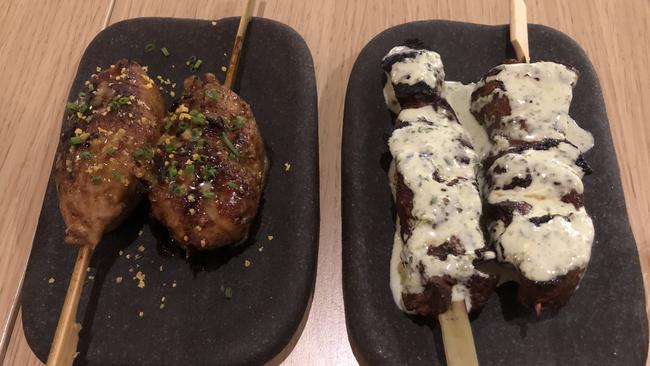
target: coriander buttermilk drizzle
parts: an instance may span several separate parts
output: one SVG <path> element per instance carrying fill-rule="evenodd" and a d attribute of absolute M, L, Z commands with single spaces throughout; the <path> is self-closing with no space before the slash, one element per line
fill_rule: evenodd
<path fill-rule="evenodd" d="M 489 132 L 493 147 L 490 154 L 496 158 L 486 172 L 488 184 L 484 187 L 484 196 L 489 205 L 500 208 L 517 201 L 518 205 L 510 217 L 501 217 L 491 221 L 488 227 L 491 239 L 495 244 L 499 261 L 512 264 L 525 278 L 539 282 L 550 281 L 575 269 L 584 269 L 589 260 L 594 234 L 593 224 L 583 205 L 583 167 L 578 165 L 581 160 L 580 154 L 593 147 L 593 138 L 590 133 L 580 128 L 569 115 L 573 87 L 577 80 L 577 74 L 565 66 L 550 62 L 528 64 L 508 64 L 495 67 L 475 87 L 476 93 L 470 110 L 481 119 Z M 510 110 L 491 110 L 505 97 Z"/>
<path fill-rule="evenodd" d="M 485 247 L 483 235 L 479 225 L 482 205 L 476 178 L 480 157 L 472 147 L 468 133 L 448 109 L 427 104 L 418 108 L 401 109 L 395 97 L 393 86 L 400 83 L 412 85 L 422 80 L 431 88 L 443 89 L 444 70 L 438 54 L 427 50 L 416 50 L 403 46 L 392 48 L 384 59 L 402 53 L 410 55 L 392 65 L 384 91 L 388 107 L 398 114 L 396 127 L 388 142 L 393 161 L 389 174 L 393 194 L 396 195 L 396 173 L 401 174 L 405 185 L 413 194 L 409 223 L 400 223 L 398 217 L 391 263 L 391 287 L 395 301 L 402 310 L 410 312 L 404 305 L 403 294 L 421 294 L 431 279 L 449 277 L 454 284 L 451 290 L 451 301 L 464 301 L 469 311 L 472 306 L 468 281 L 474 276 L 489 277 L 474 267 L 473 263 L 477 258 L 476 250 L 482 251 Z M 454 98 L 462 100 L 469 111 L 469 94 L 455 93 Z M 450 246 L 460 246 L 452 253 L 437 255 L 432 253 Z M 410 229 L 406 235 L 401 234 L 401 225 L 408 225 Z M 494 258 L 494 253 L 484 251 L 483 258 Z M 460 83 L 453 91 L 462 90 Z"/>

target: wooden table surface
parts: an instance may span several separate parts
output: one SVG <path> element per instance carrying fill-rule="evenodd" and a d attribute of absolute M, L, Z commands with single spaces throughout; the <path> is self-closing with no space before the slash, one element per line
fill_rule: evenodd
<path fill-rule="evenodd" d="M 1 0 L 0 6 L 0 131 L 0 206 L 7 209 L 0 219 L 0 357 L 4 365 L 40 365 L 25 341 L 19 316 L 20 288 L 57 142 L 65 101 L 83 50 L 104 25 L 135 17 L 150 16 L 214 19 L 241 14 L 242 1 L 108 0 Z M 259 0 L 255 15 L 281 21 L 293 27 L 305 38 L 314 58 L 319 97 L 320 173 L 321 222 L 318 273 L 313 303 L 303 332 L 294 349 L 284 362 L 290 365 L 344 365 L 356 363 L 347 338 L 341 286 L 340 153 L 343 108 L 346 85 L 352 65 L 361 48 L 375 35 L 388 27 L 410 21 L 426 19 L 443 19 L 490 24 L 503 24 L 509 21 L 507 0 L 318 0 Z M 603 88 L 631 223 L 639 250 L 646 288 L 650 271 L 650 193 L 646 187 L 650 178 L 650 94 L 649 48 L 650 42 L 650 1 L 528 0 L 529 21 L 544 24 L 563 31 L 578 41 L 594 63 Z"/>

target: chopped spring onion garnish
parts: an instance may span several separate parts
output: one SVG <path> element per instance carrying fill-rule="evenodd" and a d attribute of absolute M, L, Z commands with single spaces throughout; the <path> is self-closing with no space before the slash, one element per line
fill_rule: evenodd
<path fill-rule="evenodd" d="M 80 159 L 85 161 L 90 159 L 92 158 L 92 154 L 91 153 L 87 151 L 84 151 L 79 154 Z"/>
<path fill-rule="evenodd" d="M 145 46 L 144 50 L 146 53 L 150 52 L 155 49 L 155 44 L 151 43 L 150 43 Z"/>
<path fill-rule="evenodd" d="M 166 57 L 167 57 L 171 54 L 170 53 L 166 47 L 162 47 L 161 50 L 162 54 Z"/>
<path fill-rule="evenodd" d="M 93 176 L 91 180 L 93 184 L 98 184 L 102 182 L 102 177 L 100 176 Z"/>
<path fill-rule="evenodd" d="M 240 116 L 236 116 L 232 121 L 233 126 L 235 129 L 239 129 L 245 124 L 246 120 L 244 117 Z"/>
<path fill-rule="evenodd" d="M 203 190 L 202 193 L 205 198 L 211 198 L 215 197 L 215 193 L 211 191 L 206 189 L 207 190 Z"/>
<path fill-rule="evenodd" d="M 176 165 L 176 161 L 172 162 L 168 169 L 168 175 L 170 179 L 174 179 L 178 174 L 178 171 Z"/>
<path fill-rule="evenodd" d="M 230 140 L 225 132 L 222 132 L 222 137 L 224 141 L 224 142 L 228 148 L 236 158 L 237 157 L 239 156 L 239 152 Z"/>
<path fill-rule="evenodd" d="M 198 112 L 193 115 L 192 116 L 192 123 L 196 125 L 202 126 L 206 124 L 206 120 L 205 116 L 201 113 Z"/>
<path fill-rule="evenodd" d="M 202 175 L 203 179 L 207 181 L 212 179 L 215 177 L 216 177 L 217 172 L 216 168 L 215 168 L 211 166 L 207 166 L 203 167 Z"/>
<path fill-rule="evenodd" d="M 145 150 L 141 148 L 136 148 L 133 153 L 133 155 L 136 160 L 140 160 L 144 158 L 145 158 L 146 154 Z"/>
<path fill-rule="evenodd" d="M 206 98 L 207 97 L 214 100 L 218 98 L 219 97 L 219 93 L 217 90 L 213 89 L 209 89 L 205 91 Z"/>
<path fill-rule="evenodd" d="M 234 181 L 229 181 L 227 184 L 228 187 L 232 189 L 234 189 L 238 188 L 237 182 L 236 184 Z"/>
<path fill-rule="evenodd" d="M 66 107 L 66 109 L 68 113 L 72 113 L 77 111 L 77 105 L 73 102 L 67 102 Z"/>
<path fill-rule="evenodd" d="M 164 121 L 165 121 L 164 129 L 167 130 L 169 130 L 169 127 L 170 129 L 173 123 L 172 120 L 166 117 L 165 117 Z"/>
<path fill-rule="evenodd" d="M 226 287 L 224 291 L 224 295 L 226 299 L 232 299 L 233 295 L 233 291 L 231 287 Z"/>
<path fill-rule="evenodd" d="M 200 149 L 204 147 L 205 141 L 203 138 L 199 138 L 197 141 L 196 146 L 197 149 Z"/>
<path fill-rule="evenodd" d="M 198 71 L 198 70 L 202 64 L 203 61 L 201 59 L 197 59 L 196 62 L 191 65 L 190 70 L 191 71 L 196 72 L 194 71 Z"/>
<path fill-rule="evenodd" d="M 168 153 L 172 153 L 176 151 L 176 146 L 173 144 L 166 144 L 165 147 L 165 151 Z"/>
<path fill-rule="evenodd" d="M 74 136 L 70 138 L 70 144 L 73 145 L 78 145 L 83 143 L 83 139 L 80 137 L 78 136 Z"/>
<path fill-rule="evenodd" d="M 175 182 L 171 182 L 168 189 L 170 193 L 172 193 L 178 196 L 180 196 L 185 193 L 185 186 L 183 185 L 178 186 Z"/>

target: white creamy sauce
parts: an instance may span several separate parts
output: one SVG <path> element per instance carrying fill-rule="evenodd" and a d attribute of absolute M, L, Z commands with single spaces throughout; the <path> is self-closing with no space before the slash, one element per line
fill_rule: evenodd
<path fill-rule="evenodd" d="M 499 261 L 512 264 L 529 279 L 536 281 L 549 281 L 573 269 L 585 267 L 589 260 L 594 234 L 593 223 L 583 207 L 576 209 L 572 203 L 562 201 L 568 195 L 583 194 L 583 170 L 574 163 L 579 155 L 593 147 L 593 138 L 590 133 L 580 128 L 568 114 L 577 75 L 563 65 L 548 63 L 502 65 L 500 73 L 487 77 L 486 81 L 499 80 L 505 87 L 506 92 L 499 89 L 471 103 L 471 92 L 485 83 L 464 85 L 457 82 L 445 82 L 442 64 L 438 53 L 395 46 L 386 57 L 401 53 L 415 53 L 393 64 L 383 91 L 387 106 L 398 115 L 398 121 L 409 123 L 394 131 L 389 140 L 389 147 L 394 160 L 389 171 L 392 192 L 395 196 L 395 178 L 397 171 L 403 176 L 405 185 L 413 192 L 412 222 L 407 223 L 411 229 L 408 237 L 402 237 L 398 218 L 390 267 L 390 285 L 396 305 L 405 312 L 402 293 L 420 293 L 431 278 L 447 275 L 458 282 L 452 288 L 452 301 L 465 300 L 467 308 L 471 310 L 470 291 L 464 281 L 475 275 L 487 276 L 474 267 L 475 251 L 485 246 L 479 223 L 482 207 L 481 199 L 475 184 L 480 163 L 485 158 L 510 149 L 512 140 L 535 142 L 547 139 L 568 140 L 546 150 L 526 150 L 519 153 L 507 153 L 496 159 L 488 171 L 490 184 L 481 184 L 486 200 L 492 204 L 508 201 L 524 202 L 531 206 L 524 215 L 515 209 L 508 227 L 503 221 L 492 222 L 489 227 L 491 238 L 498 244 L 496 256 Z M 396 99 L 393 86 L 397 84 L 413 85 L 421 81 L 438 90 L 456 112 L 460 125 L 444 113 L 429 106 L 402 110 Z M 491 134 L 476 120 L 471 112 L 480 110 L 496 97 L 506 97 L 511 109 L 510 115 L 498 121 L 491 121 Z M 430 249 L 448 243 L 453 237 L 457 238 L 466 254 L 459 255 L 447 254 L 445 261 L 428 253 Z M 460 141 L 470 141 L 474 148 L 465 146 Z M 487 252 L 485 258 L 495 257 L 495 253 Z"/>
<path fill-rule="evenodd" d="M 594 229 L 592 221 L 583 208 L 566 217 L 557 216 L 546 223 L 537 226 L 528 220 L 528 216 L 515 215 L 511 224 L 505 228 L 501 227 L 496 234 L 500 244 L 497 248 L 497 252 L 501 260 L 513 264 L 529 279 L 536 281 L 548 281 L 565 274 L 572 269 L 585 267 L 589 261 L 594 234 Z"/>
<path fill-rule="evenodd" d="M 567 129 L 565 133 L 566 139 L 572 143 L 577 146 L 581 153 L 584 153 L 590 150 L 594 145 L 594 139 L 591 133 L 579 127 L 575 120 L 570 117 L 569 122 Z"/>
<path fill-rule="evenodd" d="M 469 312 L 472 307 L 470 290 L 466 286 L 462 284 L 457 284 L 452 287 L 452 302 L 460 301 L 464 301 L 467 312 Z"/>
<path fill-rule="evenodd" d="M 477 89 L 492 81 L 500 81 L 505 87 L 505 92 L 498 88 L 488 95 L 480 98 L 471 105 L 472 111 L 479 111 L 496 97 L 507 97 L 511 111 L 510 115 L 499 121 L 487 121 L 493 129 L 491 135 L 492 139 L 496 135 L 504 136 L 507 140 L 538 141 L 548 138 L 557 139 L 567 138 L 584 151 L 588 150 L 593 144 L 593 139 L 588 132 L 578 127 L 569 115 L 569 109 L 572 98 L 572 90 L 577 80 L 577 74 L 563 65 L 550 62 L 540 62 L 528 64 L 510 64 L 498 66 L 501 71 L 480 81 L 477 85 Z"/>
<path fill-rule="evenodd" d="M 436 110 L 431 106 L 402 110 L 395 96 L 393 85 L 401 84 L 413 85 L 423 80 L 430 88 L 444 89 L 444 70 L 438 54 L 427 50 L 414 50 L 403 46 L 393 48 L 386 57 L 401 53 L 415 54 L 394 63 L 387 77 L 383 92 L 386 103 L 390 109 L 398 115 L 397 120 L 409 124 L 394 131 L 389 140 L 389 146 L 393 159 L 389 172 L 392 193 L 395 197 L 395 178 L 398 171 L 403 177 L 404 183 L 413 193 L 409 237 L 402 238 L 399 219 L 397 221 L 391 263 L 390 285 L 396 305 L 405 312 L 402 293 L 421 293 L 428 282 L 434 277 L 448 276 L 458 282 L 452 287 L 452 301 L 465 300 L 467 308 L 471 309 L 470 291 L 463 282 L 475 275 L 488 276 L 474 269 L 475 251 L 485 247 L 484 239 L 479 223 L 482 208 L 481 197 L 475 182 L 481 157 L 467 143 L 482 147 L 481 154 L 486 154 L 489 150 L 484 143 L 487 139 L 487 135 L 473 118 L 469 120 L 469 93 L 472 89 L 455 82 L 450 86 L 450 102 L 464 109 L 463 115 L 478 138 L 470 137 L 464 127 L 443 110 Z M 461 244 L 464 254 L 456 255 L 448 254 L 444 260 L 427 252 L 431 249 L 455 240 Z M 485 257 L 495 257 L 494 252 L 486 252 Z"/>
<path fill-rule="evenodd" d="M 492 146 L 486 131 L 476 119 L 470 111 L 471 95 L 476 83 L 463 84 L 459 82 L 451 81 L 444 81 L 441 96 L 446 99 L 456 113 L 459 121 L 470 137 L 470 141 L 479 157 L 481 161 L 487 156 Z M 401 108 L 395 96 L 393 86 L 388 78 L 383 89 L 384 100 L 389 109 L 395 114 L 399 114 Z"/>
<path fill-rule="evenodd" d="M 463 84 L 459 82 L 451 81 L 445 81 L 442 93 L 442 97 L 446 99 L 456 113 L 459 121 L 469 135 L 473 146 L 481 161 L 487 156 L 491 148 L 491 144 L 486 131 L 475 118 L 470 111 L 471 95 L 475 87 L 475 83 Z"/>
<path fill-rule="evenodd" d="M 401 107 L 399 103 L 396 98 L 393 86 L 390 81 L 389 75 L 387 73 L 387 80 L 384 86 L 383 91 L 384 99 L 386 104 L 391 111 L 396 114 L 399 114 Z"/>
<path fill-rule="evenodd" d="M 401 254 L 404 245 L 400 233 L 400 225 L 399 218 L 396 218 L 394 241 L 390 264 L 390 286 L 394 301 L 399 308 L 404 312 L 411 313 L 405 308 L 402 297 L 402 293 L 404 292 L 403 284 L 406 280 L 406 269 L 401 259 Z"/>
<path fill-rule="evenodd" d="M 548 281 L 577 268 L 583 268 L 588 264 L 594 235 L 593 223 L 583 207 L 576 209 L 569 199 L 562 199 L 571 194 L 583 194 L 582 178 L 585 172 L 575 163 L 581 153 L 593 148 L 593 138 L 590 133 L 580 128 L 568 114 L 572 96 L 572 89 L 577 80 L 577 75 L 563 65 L 547 62 L 539 63 L 502 65 L 498 67 L 501 71 L 478 83 L 476 89 L 493 80 L 500 81 L 504 90 L 496 89 L 490 94 L 475 101 L 470 108 L 476 112 L 495 99 L 506 96 L 512 113 L 498 121 L 485 121 L 492 124 L 491 138 L 493 143 L 491 154 L 495 155 L 510 149 L 510 140 L 537 142 L 548 138 L 570 141 L 545 150 L 529 149 L 519 153 L 506 153 L 493 162 L 487 173 L 492 183 L 484 188 L 484 194 L 489 204 L 509 201 L 522 202 L 530 205 L 524 214 L 518 210 L 513 211 L 511 223 L 507 226 L 500 220 L 489 224 L 490 235 L 496 246 L 499 261 L 513 264 L 526 278 L 536 281 Z"/>
<path fill-rule="evenodd" d="M 410 56 L 393 64 L 388 79 L 394 84 L 402 84 L 413 85 L 419 82 L 423 82 L 433 89 L 444 80 L 444 73 L 441 59 L 438 53 L 422 49 L 417 50 L 404 46 L 399 46 L 391 49 L 384 59 L 397 54 L 414 54 L 414 56 Z"/>
<path fill-rule="evenodd" d="M 397 304 L 403 309 L 402 293 L 421 293 L 430 278 L 447 275 L 461 283 L 476 274 L 486 276 L 474 269 L 475 250 L 483 248 L 485 244 L 479 225 L 481 210 L 480 194 L 474 184 L 478 157 L 474 151 L 460 142 L 469 138 L 462 126 L 440 111 L 435 111 L 431 105 L 420 108 L 405 109 L 398 115 L 398 121 L 409 122 L 409 125 L 395 130 L 389 140 L 389 146 L 394 159 L 396 170 L 402 174 L 405 184 L 413 192 L 412 229 L 405 246 L 397 228 L 393 252 L 391 282 L 391 288 Z M 447 243 L 452 237 L 456 237 L 463 247 L 465 254 L 456 256 L 450 254 L 443 260 L 427 253 L 429 249 Z M 453 300 L 460 300 L 470 292 L 463 286 L 453 291 Z M 394 167 L 389 170 L 394 187 Z M 423 267 L 423 277 L 419 266 Z M 450 185 L 454 179 L 459 180 Z M 399 262 L 396 256 L 399 252 Z M 467 297 L 466 302 L 471 306 Z"/>

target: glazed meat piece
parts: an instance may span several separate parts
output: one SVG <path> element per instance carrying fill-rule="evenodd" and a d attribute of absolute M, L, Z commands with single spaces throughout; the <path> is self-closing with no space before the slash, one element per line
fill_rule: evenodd
<path fill-rule="evenodd" d="M 477 85 L 472 95 L 472 113 L 486 129 L 493 143 L 491 154 L 484 162 L 487 183 L 484 188 L 487 207 L 489 235 L 496 249 L 498 260 L 515 268 L 519 275 L 519 302 L 537 309 L 562 307 L 577 287 L 589 261 L 594 232 L 592 221 L 584 207 L 582 177 L 591 171 L 581 155 L 593 146 L 593 139 L 589 133 L 578 127 L 569 114 L 573 88 L 577 80 L 577 72 L 563 65 L 549 62 L 500 65 L 489 71 Z"/>
<path fill-rule="evenodd" d="M 388 142 L 393 161 L 389 174 L 398 218 L 391 267 L 391 287 L 397 304 L 406 312 L 424 315 L 435 315 L 445 312 L 453 301 L 464 301 L 468 311 L 480 309 L 487 301 L 497 283 L 497 277 L 478 270 L 475 265 L 484 260 L 494 258 L 494 253 L 487 249 L 479 223 L 482 209 L 477 177 L 479 159 L 473 148 L 468 134 L 460 124 L 453 110 L 441 96 L 444 74 L 439 55 L 424 48 L 416 42 L 409 42 L 415 49 L 408 46 L 394 47 L 383 60 L 382 65 L 387 73 L 387 87 L 383 90 L 391 107 L 391 87 L 395 90 L 399 113 L 395 128 Z"/>
<path fill-rule="evenodd" d="M 76 101 L 68 103 L 68 118 L 63 129 L 55 166 L 55 176 L 60 208 L 66 227 L 66 243 L 96 246 L 103 233 L 117 226 L 142 195 L 139 180 L 148 178 L 152 172 L 152 148 L 159 139 L 161 122 L 165 112 L 163 101 L 158 89 L 139 64 L 125 60 L 121 60 L 109 68 L 93 75 Z"/>
<path fill-rule="evenodd" d="M 168 228 L 171 236 L 178 244 L 190 250 L 210 249 L 237 243 L 246 239 L 250 225 L 257 212 L 265 178 L 266 156 L 261 136 L 251 109 L 237 94 L 219 84 L 214 75 L 206 74 L 202 80 L 194 75 L 184 81 L 184 93 L 177 108 L 165 118 L 164 131 L 155 150 L 155 159 L 158 175 L 156 182 L 149 194 L 153 215 Z"/>
<path fill-rule="evenodd" d="M 387 80 L 384 90 L 384 94 L 388 107 L 397 114 L 401 108 L 409 108 L 432 103 L 439 99 L 443 86 L 445 76 L 442 62 L 439 54 L 426 49 L 420 40 L 414 39 L 406 41 L 403 45 L 392 48 L 386 56 L 382 59 L 381 66 L 386 74 Z"/>

